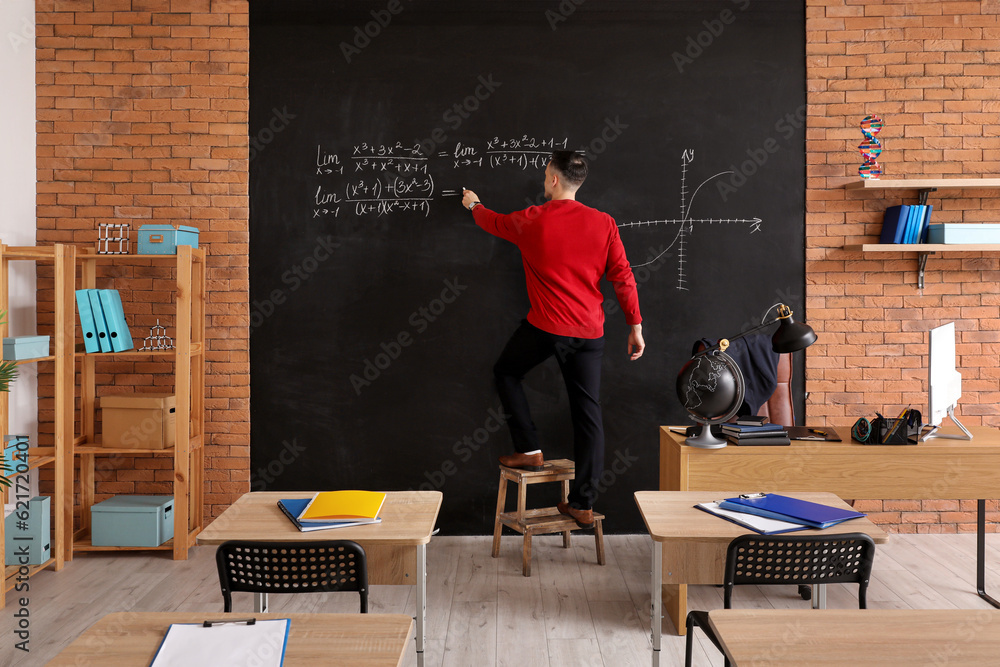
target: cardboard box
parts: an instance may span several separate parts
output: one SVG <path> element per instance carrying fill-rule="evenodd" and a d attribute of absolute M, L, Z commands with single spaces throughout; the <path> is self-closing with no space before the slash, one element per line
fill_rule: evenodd
<path fill-rule="evenodd" d="M 91 541 L 93 546 L 154 547 L 159 546 L 173 537 L 174 514 L 173 510 L 174 496 L 130 496 L 124 495 L 114 497 L 91 506 Z"/>
<path fill-rule="evenodd" d="M 188 245 L 194 248 L 198 248 L 198 238 L 199 230 L 194 227 L 181 225 L 176 227 L 169 225 L 148 224 L 141 226 L 138 230 L 138 254 L 157 255 L 170 255 L 177 254 L 177 245 Z"/>
<path fill-rule="evenodd" d="M 25 336 L 9 338 L 3 338 L 3 360 L 17 360 L 32 359 L 49 356 L 49 335 L 42 336 Z"/>
<path fill-rule="evenodd" d="M 169 448 L 175 446 L 175 425 L 176 413 L 175 396 L 171 394 L 155 393 L 143 393 L 141 394 L 113 395 L 101 397 L 102 429 L 101 446 L 109 448 L 144 449 L 154 450 Z"/>

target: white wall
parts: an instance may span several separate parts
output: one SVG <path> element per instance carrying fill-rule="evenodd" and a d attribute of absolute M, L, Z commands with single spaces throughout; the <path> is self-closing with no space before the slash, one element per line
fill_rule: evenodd
<path fill-rule="evenodd" d="M 35 77 L 34 0 L 0 0 L 0 89 L 3 93 L 3 100 L 0 104 L 0 127 L 3 131 L 0 146 L 0 241 L 8 245 L 35 245 L 36 236 L 35 195 L 36 188 Z M 18 262 L 12 272 L 9 288 L 10 310 L 8 317 L 10 335 L 30 335 L 36 332 L 35 304 L 36 292 L 34 262 Z M 33 363 L 19 367 L 19 376 L 12 386 L 10 431 L 14 433 L 28 433 L 37 443 L 37 369 Z"/>

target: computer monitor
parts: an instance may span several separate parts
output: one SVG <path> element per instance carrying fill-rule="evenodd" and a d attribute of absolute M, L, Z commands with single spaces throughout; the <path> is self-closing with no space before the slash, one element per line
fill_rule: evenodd
<path fill-rule="evenodd" d="M 972 440 L 972 435 L 955 417 L 954 411 L 961 396 L 961 375 L 956 369 L 955 322 L 951 322 L 930 330 L 929 369 L 928 373 L 929 385 L 929 403 L 926 421 L 932 429 L 922 436 L 924 440 L 933 437 Z M 959 427 L 964 435 L 941 434 L 936 432 L 943 424 L 946 417 Z"/>

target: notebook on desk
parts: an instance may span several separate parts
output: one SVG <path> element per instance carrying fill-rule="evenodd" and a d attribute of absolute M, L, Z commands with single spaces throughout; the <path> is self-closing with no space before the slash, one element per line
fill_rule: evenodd
<path fill-rule="evenodd" d="M 842 440 L 838 433 L 834 428 L 826 426 L 818 427 L 796 426 L 788 426 L 786 429 L 791 440 L 812 440 L 842 442 Z"/>

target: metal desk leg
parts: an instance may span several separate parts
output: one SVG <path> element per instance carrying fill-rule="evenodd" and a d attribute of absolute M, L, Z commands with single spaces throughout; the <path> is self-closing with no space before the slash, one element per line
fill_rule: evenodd
<path fill-rule="evenodd" d="M 268 600 L 267 593 L 254 593 L 254 613 L 266 613 L 268 610 Z"/>
<path fill-rule="evenodd" d="M 652 667 L 658 667 L 661 647 L 662 621 L 662 543 L 654 540 L 652 551 L 651 598 L 651 631 L 652 653 Z"/>
<path fill-rule="evenodd" d="M 416 594 L 416 646 L 418 667 L 424 667 L 424 647 L 426 604 L 426 544 L 419 544 L 417 548 L 417 571 Z"/>
<path fill-rule="evenodd" d="M 977 591 L 979 596 L 996 608 L 1000 608 L 1000 603 L 985 592 L 985 543 L 986 539 L 985 522 L 986 508 L 984 499 L 977 500 Z"/>
<path fill-rule="evenodd" d="M 826 585 L 822 584 L 814 584 L 812 587 L 812 609 L 827 609 L 826 598 Z"/>

